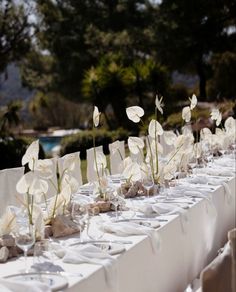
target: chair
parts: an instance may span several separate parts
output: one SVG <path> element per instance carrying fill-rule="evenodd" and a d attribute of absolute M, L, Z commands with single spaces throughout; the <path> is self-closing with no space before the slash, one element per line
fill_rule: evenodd
<path fill-rule="evenodd" d="M 87 149 L 87 178 L 88 182 L 93 182 L 98 180 L 96 171 L 94 167 L 94 159 L 95 161 L 94 154 L 94 148 L 89 148 L 91 149 Z M 95 149 L 96 153 L 100 153 L 99 152 L 103 153 L 103 147 L 101 146 L 96 146 Z"/>
<path fill-rule="evenodd" d="M 74 152 L 76 153 L 67 154 L 62 157 L 58 158 L 58 169 L 60 177 L 61 177 L 63 172 L 67 166 L 65 164 L 66 161 L 69 161 L 69 163 L 74 163 L 74 168 L 71 170 L 67 170 L 69 174 L 71 174 L 78 182 L 78 183 L 80 187 L 83 183 L 82 180 L 81 167 L 80 152 Z"/>
<path fill-rule="evenodd" d="M 124 141 L 120 141 L 118 140 L 114 142 L 110 144 L 109 143 L 110 159 L 110 167 L 111 173 L 112 175 L 116 174 L 120 174 L 123 170 L 123 163 L 122 165 L 123 160 L 125 157 L 125 148 Z"/>
<path fill-rule="evenodd" d="M 218 292 L 235 292 L 236 290 L 235 284 L 236 272 L 236 229 L 229 231 L 228 236 L 229 240 L 225 246 L 222 253 L 217 256 L 201 273 L 202 292 L 213 292 L 211 291 Z"/>
<path fill-rule="evenodd" d="M 19 203 L 16 197 L 21 195 L 17 193 L 16 189 L 16 185 L 17 183 L 24 174 L 24 167 L 19 167 L 17 168 L 12 168 L 8 169 L 0 170 L 0 197 L 1 201 L 0 208 L 0 216 L 4 213 L 5 209 L 8 205 L 19 205 Z"/>

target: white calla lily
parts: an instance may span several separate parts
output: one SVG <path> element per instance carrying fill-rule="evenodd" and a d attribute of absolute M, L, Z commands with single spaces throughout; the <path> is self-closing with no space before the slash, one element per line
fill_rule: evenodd
<path fill-rule="evenodd" d="M 132 152 L 133 154 L 137 154 L 141 151 L 140 150 L 144 148 L 144 142 L 141 138 L 137 137 L 134 137 L 132 136 L 128 138 L 128 145 L 130 152 Z"/>
<path fill-rule="evenodd" d="M 160 123 L 157 121 L 153 119 L 152 119 L 149 124 L 148 131 L 149 135 L 154 139 L 156 139 L 158 135 L 162 135 L 163 133 L 163 129 Z"/>
<path fill-rule="evenodd" d="M 137 123 L 141 120 L 140 118 L 144 115 L 144 111 L 141 107 L 137 106 L 133 106 L 126 108 L 126 113 L 129 119 L 135 123 Z"/>
<path fill-rule="evenodd" d="M 196 106 L 198 101 L 196 95 L 194 94 L 193 93 L 192 98 L 189 98 L 190 102 L 190 109 L 193 110 Z"/>
<path fill-rule="evenodd" d="M 28 163 L 31 170 L 33 169 L 36 162 L 38 158 L 39 148 L 39 140 L 35 140 L 37 141 L 33 141 L 27 149 L 25 153 L 22 158 L 22 165 L 26 165 Z"/>
<path fill-rule="evenodd" d="M 79 184 L 75 177 L 73 177 L 73 176 L 66 173 L 65 175 L 64 173 L 61 183 L 61 188 L 63 189 L 68 185 L 70 186 L 71 190 L 72 193 L 76 193 L 78 191 L 79 185 Z"/>
<path fill-rule="evenodd" d="M 163 109 L 162 109 L 164 105 L 162 103 L 163 97 L 160 98 L 160 101 L 157 94 L 156 96 L 155 103 L 156 107 L 162 115 L 163 113 Z"/>
<path fill-rule="evenodd" d="M 190 122 L 191 118 L 191 111 L 189 106 L 187 106 L 183 108 L 182 111 L 182 118 L 185 122 L 189 123 L 187 122 Z"/>
<path fill-rule="evenodd" d="M 97 127 L 99 124 L 100 113 L 101 114 L 99 111 L 97 106 L 94 106 L 93 117 L 93 122 L 95 127 Z"/>

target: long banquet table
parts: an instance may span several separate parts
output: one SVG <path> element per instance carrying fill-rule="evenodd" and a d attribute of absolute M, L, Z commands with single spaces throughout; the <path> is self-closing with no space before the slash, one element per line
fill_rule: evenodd
<path fill-rule="evenodd" d="M 115 276 L 113 289 L 108 284 L 106 280 L 106 274 L 103 266 L 88 264 L 79 264 L 79 265 L 63 263 L 60 259 L 57 262 L 68 274 L 69 287 L 65 290 L 68 292 L 85 292 L 96 291 L 109 292 L 113 290 L 127 292 L 183 292 L 187 285 L 195 279 L 203 268 L 216 256 L 218 250 L 227 241 L 227 231 L 235 227 L 235 207 L 236 203 L 235 196 L 235 190 L 236 180 L 234 171 L 231 176 L 226 179 L 232 198 L 228 200 L 226 189 L 222 184 L 205 190 L 212 199 L 196 198 L 191 207 L 186 210 L 184 226 L 181 216 L 177 215 L 173 215 L 165 216 L 168 222 L 160 222 L 161 226 L 157 229 L 160 239 L 160 247 L 156 253 L 151 249 L 150 240 L 146 235 L 121 237 L 106 233 L 105 238 L 110 239 L 120 239 L 131 240 L 132 244 L 125 245 L 126 251 L 116 256 L 115 267 Z M 5 276 L 17 272 L 24 267 L 24 261 L 21 257 L 0 265 L 0 276 Z M 80 271 L 84 277 L 77 277 L 72 273 Z"/>

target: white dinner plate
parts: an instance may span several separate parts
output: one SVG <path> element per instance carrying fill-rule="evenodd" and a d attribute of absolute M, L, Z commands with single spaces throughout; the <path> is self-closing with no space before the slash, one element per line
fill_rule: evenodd
<path fill-rule="evenodd" d="M 68 286 L 68 282 L 66 278 L 61 275 L 54 273 L 21 273 L 17 274 L 11 275 L 5 277 L 6 279 L 10 279 L 18 281 L 26 282 L 27 281 L 35 281 L 42 282 L 48 285 L 53 292 L 56 291 L 63 289 L 64 289 Z"/>

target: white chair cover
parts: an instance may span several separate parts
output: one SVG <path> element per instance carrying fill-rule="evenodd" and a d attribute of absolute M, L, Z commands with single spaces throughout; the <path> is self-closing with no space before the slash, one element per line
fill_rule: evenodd
<path fill-rule="evenodd" d="M 68 171 L 78 182 L 78 183 L 80 187 L 83 183 L 82 180 L 81 167 L 80 152 L 77 152 L 73 153 L 67 154 L 62 157 L 58 158 L 58 169 L 60 177 L 61 177 L 63 172 L 65 169 L 64 162 L 67 158 L 71 158 L 75 164 L 73 170 L 68 170 Z"/>
<path fill-rule="evenodd" d="M 4 213 L 5 209 L 8 205 L 19 205 L 19 202 L 16 197 L 21 195 L 17 193 L 16 189 L 16 185 L 17 183 L 24 174 L 24 167 L 17 167 L 19 168 L 15 168 L 0 170 L 0 201 L 1 199 L 0 208 L 0 216 Z"/>
<path fill-rule="evenodd" d="M 122 162 L 124 160 L 125 156 L 125 148 L 124 141 L 116 141 L 116 142 L 109 144 L 110 158 L 110 167 L 111 173 L 112 175 L 122 173 L 124 168 Z"/>
<path fill-rule="evenodd" d="M 87 178 L 88 182 L 92 182 L 97 181 L 97 176 L 96 172 L 94 168 L 94 148 L 89 148 L 91 149 L 87 149 Z M 101 146 L 97 146 L 99 147 L 95 147 L 95 149 L 96 153 L 101 152 L 103 152 L 103 147 Z"/>

